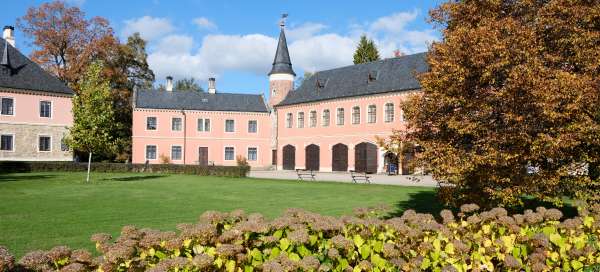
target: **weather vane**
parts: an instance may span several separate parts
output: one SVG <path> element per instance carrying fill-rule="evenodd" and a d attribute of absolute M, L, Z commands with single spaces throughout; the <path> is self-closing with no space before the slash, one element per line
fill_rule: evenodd
<path fill-rule="evenodd" d="M 281 27 L 283 28 L 285 25 L 285 21 L 288 16 L 288 14 L 287 13 L 283 13 L 281 17 L 280 24 Z"/>

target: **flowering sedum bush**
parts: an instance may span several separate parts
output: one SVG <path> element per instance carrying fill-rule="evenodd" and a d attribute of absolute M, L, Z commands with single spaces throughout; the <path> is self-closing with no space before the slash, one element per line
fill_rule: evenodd
<path fill-rule="evenodd" d="M 458 216 L 447 210 L 441 212 L 439 221 L 430 214 L 422 214 L 409 210 L 399 218 L 381 219 L 377 209 L 359 209 L 356 216 L 336 218 L 294 209 L 288 210 L 283 216 L 268 222 L 259 214 L 247 215 L 240 211 L 228 213 L 207 212 L 202 215 L 198 223 L 178 225 L 179 232 L 163 232 L 126 226 L 114 241 L 109 234 L 97 234 L 92 237 L 101 256 L 94 259 L 89 252 L 78 250 L 72 251 L 65 247 L 56 247 L 48 251 L 33 251 L 17 262 L 5 249 L 0 247 L 0 271 L 152 271 L 422 271 L 598 271 L 600 260 L 600 214 L 598 209 L 581 210 L 579 216 L 561 221 L 562 214 L 559 210 L 541 208 L 510 216 L 501 207 L 479 213 L 477 205 L 463 205 Z"/>

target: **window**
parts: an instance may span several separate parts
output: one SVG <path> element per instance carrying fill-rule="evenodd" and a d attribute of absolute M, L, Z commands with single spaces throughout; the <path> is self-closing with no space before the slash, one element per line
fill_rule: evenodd
<path fill-rule="evenodd" d="M 225 160 L 234 160 L 235 155 L 234 152 L 234 147 L 225 147 Z"/>
<path fill-rule="evenodd" d="M 51 102 L 49 101 L 40 101 L 40 117 L 50 118 L 51 116 Z"/>
<path fill-rule="evenodd" d="M 1 115 L 14 115 L 14 99 L 12 98 L 8 98 L 4 97 L 2 98 L 1 99 Z"/>
<path fill-rule="evenodd" d="M 309 126 L 312 127 L 316 127 L 317 119 L 317 112 L 315 111 L 311 111 L 309 115 Z"/>
<path fill-rule="evenodd" d="M 198 119 L 197 120 L 197 130 L 200 132 L 210 132 L 210 119 L 206 119 L 200 118 Z"/>
<path fill-rule="evenodd" d="M 326 127 L 329 126 L 330 122 L 330 111 L 327 109 L 323 111 L 322 118 L 322 126 Z"/>
<path fill-rule="evenodd" d="M 1 135 L 0 138 L 0 150 L 5 151 L 13 151 L 14 143 L 14 139 L 13 135 Z"/>
<path fill-rule="evenodd" d="M 249 147 L 248 150 L 247 159 L 250 161 L 256 161 L 257 159 L 257 148 L 253 147 Z"/>
<path fill-rule="evenodd" d="M 394 104 L 392 103 L 388 103 L 386 104 L 385 105 L 385 122 L 393 122 L 394 120 Z"/>
<path fill-rule="evenodd" d="M 291 128 L 292 126 L 293 118 L 293 114 L 291 113 L 287 113 L 286 118 L 286 126 L 287 128 Z"/>
<path fill-rule="evenodd" d="M 200 118 L 198 118 L 197 121 L 197 131 L 201 132 L 204 131 L 204 119 Z"/>
<path fill-rule="evenodd" d="M 256 133 L 257 131 L 257 121 L 255 120 L 249 120 L 248 123 L 248 133 Z"/>
<path fill-rule="evenodd" d="M 43 152 L 47 152 L 51 151 L 51 137 L 49 136 L 39 136 L 39 138 L 38 151 Z"/>
<path fill-rule="evenodd" d="M 67 143 L 66 142 L 65 138 L 63 137 L 61 140 L 61 151 L 69 151 L 69 147 Z"/>
<path fill-rule="evenodd" d="M 344 125 L 344 109 L 342 108 L 338 108 L 337 111 L 337 125 Z"/>
<path fill-rule="evenodd" d="M 297 118 L 298 119 L 297 122 L 297 127 L 299 128 L 303 128 L 304 126 L 304 112 L 299 112 Z"/>
<path fill-rule="evenodd" d="M 368 108 L 368 123 L 376 123 L 376 105 L 369 105 Z"/>
<path fill-rule="evenodd" d="M 235 125 L 234 120 L 226 120 L 225 125 L 225 132 L 234 132 L 235 130 Z"/>
<path fill-rule="evenodd" d="M 209 119 L 204 119 L 204 131 L 206 132 L 210 132 L 211 128 L 211 120 Z"/>
<path fill-rule="evenodd" d="M 352 123 L 355 124 L 360 124 L 360 107 L 356 106 L 352 108 Z"/>
<path fill-rule="evenodd" d="M 147 117 L 147 122 L 146 129 L 149 130 L 156 130 L 157 128 L 157 118 L 155 117 Z"/>
<path fill-rule="evenodd" d="M 171 149 L 171 160 L 181 160 L 182 156 L 182 147 L 180 146 L 172 146 Z"/>
<path fill-rule="evenodd" d="M 149 160 L 155 160 L 156 158 L 157 149 L 156 145 L 147 145 L 146 148 L 146 159 Z"/>
<path fill-rule="evenodd" d="M 172 117 L 172 131 L 181 131 L 182 129 L 182 119 L 178 117 L 174 117 L 173 119 Z"/>

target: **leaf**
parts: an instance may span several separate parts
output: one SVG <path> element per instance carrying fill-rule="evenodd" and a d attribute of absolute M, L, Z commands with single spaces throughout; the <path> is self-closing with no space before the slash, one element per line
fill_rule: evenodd
<path fill-rule="evenodd" d="M 282 239 L 281 238 L 283 234 L 283 230 L 278 230 L 274 232 L 273 236 L 278 239 Z"/>
<path fill-rule="evenodd" d="M 244 272 L 253 272 L 253 268 L 254 270 L 253 266 L 249 265 L 245 265 L 247 266 L 244 266 Z"/>
<path fill-rule="evenodd" d="M 356 246 L 356 247 L 360 248 L 364 243 L 364 242 L 363 238 L 359 235 L 354 235 L 353 239 L 354 243 Z"/>
<path fill-rule="evenodd" d="M 289 248 L 290 244 L 289 240 L 286 238 L 282 238 L 280 241 L 280 246 L 281 250 L 285 251 Z"/>
<path fill-rule="evenodd" d="M 236 264 L 237 263 L 233 260 L 228 260 L 226 263 L 226 271 L 229 272 L 235 272 Z"/>
<path fill-rule="evenodd" d="M 300 261 L 300 259 L 301 259 L 299 255 L 295 253 L 290 253 L 288 256 L 289 259 L 295 261 Z"/>
<path fill-rule="evenodd" d="M 360 253 L 363 260 L 368 258 L 371 252 L 371 248 L 366 244 L 362 246 L 361 246 L 359 250 Z"/>
<path fill-rule="evenodd" d="M 591 216 L 585 216 L 583 219 L 583 223 L 585 227 L 591 228 L 594 221 L 594 218 Z"/>
<path fill-rule="evenodd" d="M 578 270 L 581 269 L 584 265 L 580 262 L 576 260 L 572 260 L 571 262 L 571 266 L 572 266 L 574 270 Z"/>
<path fill-rule="evenodd" d="M 452 243 L 448 243 L 448 245 L 447 243 L 444 250 L 447 254 L 452 255 L 454 254 L 454 245 Z"/>
<path fill-rule="evenodd" d="M 422 269 L 420 270 L 425 270 L 430 267 L 430 263 L 431 264 L 429 259 L 428 258 L 424 258 L 422 262 L 420 268 Z"/>

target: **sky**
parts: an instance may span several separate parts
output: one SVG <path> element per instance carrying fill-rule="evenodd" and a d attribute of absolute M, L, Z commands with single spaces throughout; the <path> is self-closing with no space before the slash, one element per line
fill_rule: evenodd
<path fill-rule="evenodd" d="M 440 32 L 427 22 L 428 11 L 443 2 L 439 0 L 413 1 L 403 0 L 319 0 L 281 0 L 257 1 L 239 0 L 233 1 L 175 0 L 66 0 L 68 4 L 80 7 L 88 18 L 100 16 L 108 19 L 117 37 L 122 41 L 135 32 L 140 32 L 143 38 L 148 41 L 148 61 L 156 76 L 156 83 L 162 83 L 168 74 L 177 79 L 194 76 L 205 89 L 208 77 L 217 77 L 217 91 L 245 93 L 268 93 L 268 73 L 272 64 L 280 28 L 279 23 L 282 13 L 289 14 L 286 23 L 286 34 L 293 67 L 299 77 L 306 71 L 311 72 L 351 65 L 358 40 L 363 33 L 374 40 L 382 58 L 392 57 L 396 49 L 406 54 L 423 52 L 431 42 L 440 39 Z M 0 25 L 15 25 L 17 18 L 23 16 L 29 7 L 39 5 L 46 1 L 24 0 L 8 0 L 1 4 Z M 32 49 L 30 42 L 17 28 L 15 33 L 17 48 L 27 55 Z"/>

